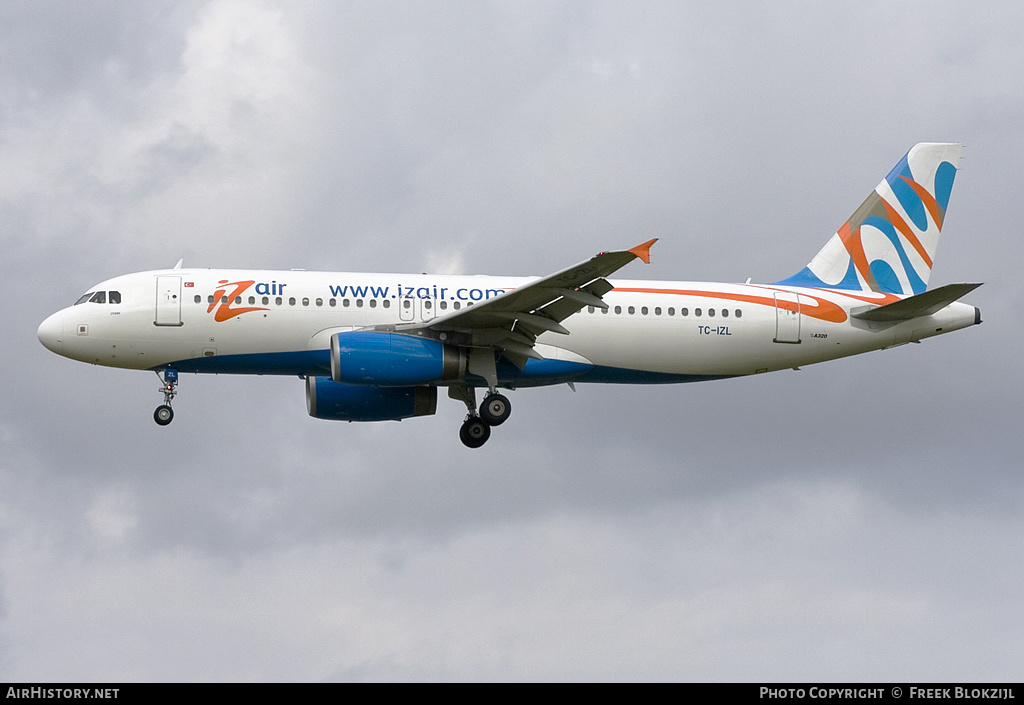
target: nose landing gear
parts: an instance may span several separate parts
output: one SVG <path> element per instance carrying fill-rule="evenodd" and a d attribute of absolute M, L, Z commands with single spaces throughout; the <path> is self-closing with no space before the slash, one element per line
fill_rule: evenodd
<path fill-rule="evenodd" d="M 177 393 L 176 389 L 178 381 L 178 375 L 177 370 L 168 368 L 164 370 L 162 377 L 162 385 L 160 390 L 164 395 L 164 403 L 156 408 L 154 415 L 154 419 L 157 424 L 163 426 L 170 424 L 173 419 L 174 413 L 170 402 Z M 159 378 L 161 372 L 157 372 Z"/>

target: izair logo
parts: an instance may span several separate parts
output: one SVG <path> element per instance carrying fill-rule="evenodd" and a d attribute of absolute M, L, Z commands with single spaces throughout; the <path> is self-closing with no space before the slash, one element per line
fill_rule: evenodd
<path fill-rule="evenodd" d="M 232 303 L 240 303 L 242 294 L 255 284 L 257 293 L 261 293 L 261 288 L 267 288 L 271 285 L 263 283 L 257 284 L 252 280 L 229 282 L 225 280 L 220 280 L 218 289 L 214 292 L 213 299 L 208 308 L 208 313 L 214 312 L 214 318 L 216 322 L 223 322 L 245 313 L 270 309 L 259 307 L 233 307 Z M 275 289 L 283 289 L 284 285 L 276 285 Z"/>

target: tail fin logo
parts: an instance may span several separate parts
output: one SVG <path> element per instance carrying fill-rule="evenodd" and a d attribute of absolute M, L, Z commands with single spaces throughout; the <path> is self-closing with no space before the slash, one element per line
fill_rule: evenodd
<path fill-rule="evenodd" d="M 811 262 L 801 272 L 777 284 L 866 291 L 895 294 L 918 294 L 926 290 L 954 179 L 961 149 L 959 144 L 918 144 L 890 172 Z"/>

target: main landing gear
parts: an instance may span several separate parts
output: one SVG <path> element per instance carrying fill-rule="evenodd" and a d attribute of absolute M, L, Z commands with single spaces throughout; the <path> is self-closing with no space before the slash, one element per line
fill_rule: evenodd
<path fill-rule="evenodd" d="M 475 389 L 470 387 L 449 387 L 449 396 L 463 401 L 467 406 L 468 414 L 460 429 L 460 439 L 468 448 L 479 448 L 489 439 L 492 427 L 500 425 L 511 415 L 511 402 L 504 396 L 491 390 L 487 395 L 477 411 L 475 399 Z"/>
<path fill-rule="evenodd" d="M 176 389 L 178 381 L 178 375 L 177 370 L 168 368 L 164 370 L 161 378 L 160 372 L 156 372 L 163 382 L 160 390 L 164 395 L 164 403 L 156 408 L 154 415 L 154 419 L 158 425 L 165 426 L 171 423 L 173 419 L 174 413 L 171 405 L 171 401 L 176 394 Z"/>
<path fill-rule="evenodd" d="M 464 445 L 470 448 L 479 448 L 490 438 L 491 428 L 478 415 L 470 414 L 466 419 L 462 425 L 459 432 L 460 439 Z"/>
<path fill-rule="evenodd" d="M 497 426 L 505 422 L 511 414 L 511 405 L 508 399 L 504 396 L 500 394 L 491 392 L 487 395 L 481 405 L 479 411 L 481 418 L 490 426 Z"/>

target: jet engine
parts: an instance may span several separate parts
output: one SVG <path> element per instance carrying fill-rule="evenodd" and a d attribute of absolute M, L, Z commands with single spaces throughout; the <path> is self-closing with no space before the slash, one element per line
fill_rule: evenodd
<path fill-rule="evenodd" d="M 307 409 L 310 416 L 321 419 L 333 420 L 366 421 L 399 420 L 410 417 L 432 415 L 436 412 L 437 398 L 437 387 L 431 386 L 379 387 L 338 383 L 327 377 L 306 377 L 306 393 Z"/>
<path fill-rule="evenodd" d="M 465 350 L 430 339 L 392 333 L 355 331 L 338 333 L 332 336 L 330 348 L 331 376 L 334 382 L 352 385 L 370 385 L 382 387 L 402 387 L 462 379 L 466 373 L 468 357 Z"/>

